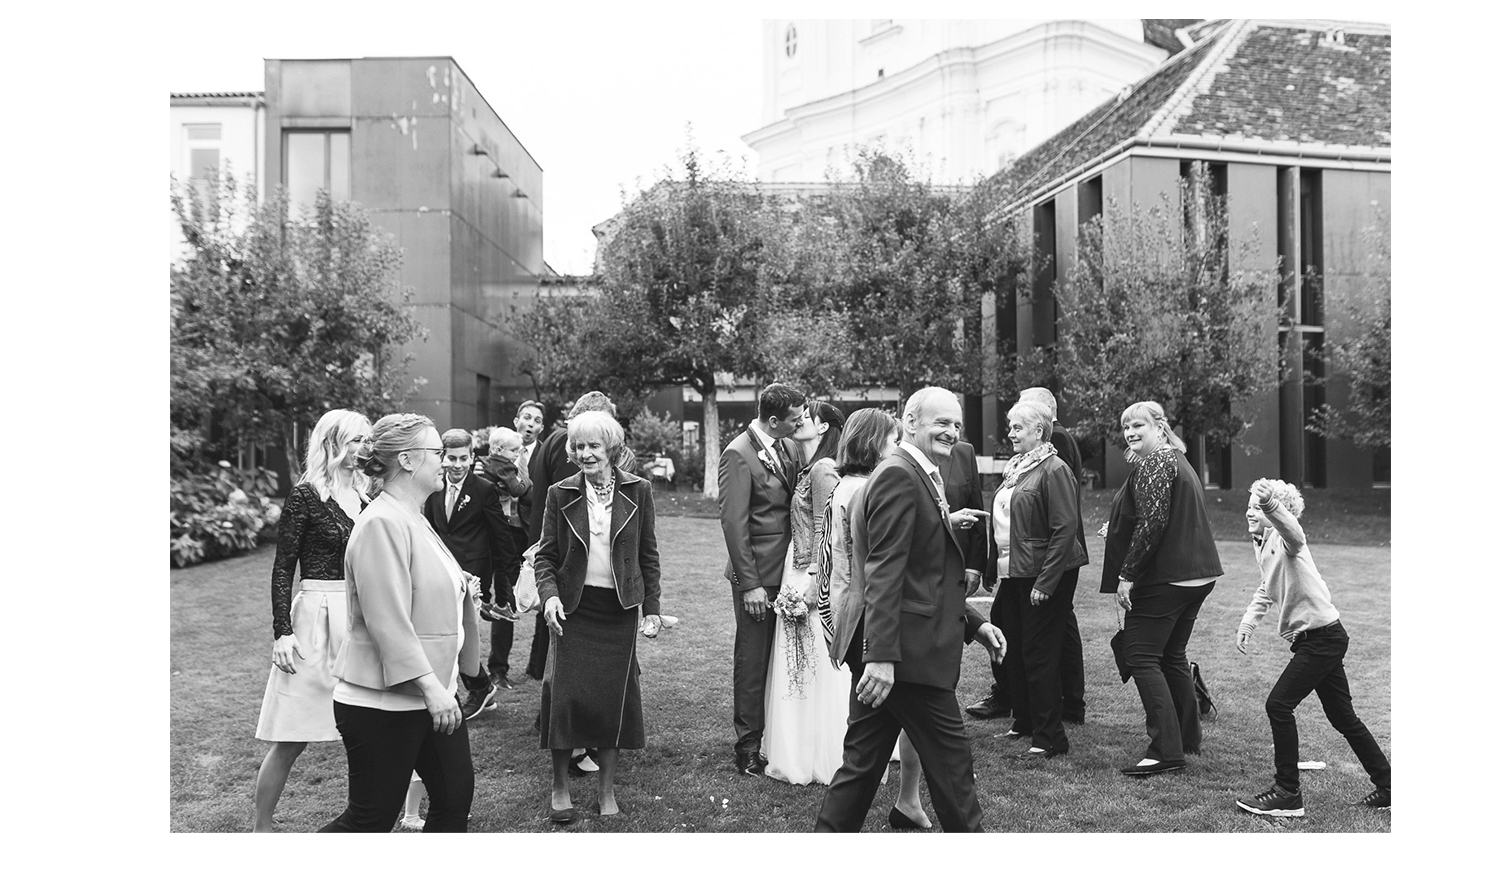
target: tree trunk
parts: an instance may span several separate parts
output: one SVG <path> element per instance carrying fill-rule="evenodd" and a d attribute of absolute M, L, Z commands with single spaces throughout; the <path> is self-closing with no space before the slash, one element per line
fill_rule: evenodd
<path fill-rule="evenodd" d="M 711 373 L 706 381 L 698 386 L 703 402 L 704 419 L 703 436 L 704 458 L 704 478 L 702 495 L 706 498 L 717 499 L 719 495 L 718 478 L 718 469 L 721 452 L 719 418 L 716 394 L 717 388 Z"/>
<path fill-rule="evenodd" d="M 287 464 L 288 474 L 288 481 L 285 488 L 279 490 L 288 490 L 292 484 L 298 481 L 302 473 L 294 425 L 289 416 L 282 426 L 282 449 Z"/>

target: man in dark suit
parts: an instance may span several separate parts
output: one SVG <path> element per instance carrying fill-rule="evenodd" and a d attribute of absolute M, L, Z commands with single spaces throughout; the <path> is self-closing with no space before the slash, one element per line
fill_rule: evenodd
<path fill-rule="evenodd" d="M 1081 724 L 1085 717 L 1083 661 L 1080 629 L 1073 606 L 1070 600 L 1062 614 L 1062 655 L 1059 665 L 1063 686 L 1062 708 L 1064 721 Z M 1050 410 L 1053 420 L 1052 442 L 1057 450 L 1058 456 L 1072 471 L 1081 496 L 1081 454 L 1077 442 L 1056 420 L 1056 401 L 1052 392 L 1044 387 L 1032 387 L 1022 391 L 1017 401 L 1037 402 Z M 965 711 L 976 718 L 991 719 L 1009 715 L 1011 710 L 1009 690 L 1004 670 L 993 667 L 994 682 L 987 696 L 966 707 Z M 998 596 L 990 617 L 997 622 L 1000 605 Z"/>
<path fill-rule="evenodd" d="M 902 417 L 902 444 L 875 469 L 851 506 L 854 561 L 846 600 L 858 598 L 858 621 L 836 621 L 831 657 L 849 662 L 854 677 L 842 765 L 829 786 L 814 829 L 819 832 L 856 832 L 862 826 L 900 732 L 904 729 L 918 752 L 936 815 L 946 833 L 983 831 L 974 782 L 972 753 L 955 693 L 964 643 L 978 637 L 996 661 L 1004 657 L 1005 641 L 1001 632 L 965 603 L 964 553 L 953 531 L 937 460 L 951 454 L 962 425 L 962 409 L 956 397 L 945 389 L 929 387 L 912 394 Z"/>
<path fill-rule="evenodd" d="M 782 441 L 798 428 L 806 414 L 806 396 L 790 386 L 775 382 L 760 392 L 757 418 L 722 451 L 718 471 L 720 519 L 728 555 L 725 577 L 731 584 L 734 599 L 736 628 L 733 668 L 733 717 L 736 734 L 735 767 L 741 775 L 763 775 L 765 763 L 759 751 L 764 727 L 764 694 L 776 618 L 771 606 L 780 590 L 785 559 L 791 540 L 790 503 L 798 471 Z"/>
<path fill-rule="evenodd" d="M 481 615 L 492 621 L 499 620 L 494 615 L 494 600 L 491 588 L 495 566 L 511 543 L 505 529 L 506 522 L 496 486 L 472 474 L 472 436 L 464 429 L 451 429 L 443 434 L 445 487 L 429 496 L 423 508 L 426 518 L 448 547 L 464 571 L 478 577 L 482 601 Z M 461 676 L 469 696 L 461 708 L 466 720 L 492 705 L 497 689 L 481 665 L 478 676 Z"/>

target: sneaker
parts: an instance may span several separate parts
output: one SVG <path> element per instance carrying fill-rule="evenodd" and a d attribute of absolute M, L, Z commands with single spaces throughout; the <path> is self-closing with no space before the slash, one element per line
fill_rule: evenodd
<path fill-rule="evenodd" d="M 425 819 L 415 816 L 405 816 L 398 821 L 398 829 L 407 830 L 421 831 L 425 826 Z"/>
<path fill-rule="evenodd" d="M 466 721 L 471 719 L 487 708 L 495 708 L 494 700 L 498 692 L 498 687 L 492 684 L 488 688 L 482 691 L 470 691 L 466 700 L 461 706 L 461 714 Z"/>
<path fill-rule="evenodd" d="M 1372 809 L 1383 810 L 1387 810 L 1391 808 L 1391 792 L 1389 788 L 1377 788 L 1364 797 L 1358 804 Z"/>
<path fill-rule="evenodd" d="M 1001 705 L 993 693 L 966 707 L 964 711 L 973 717 L 981 719 L 992 719 L 1010 715 L 1010 708 Z"/>
<path fill-rule="evenodd" d="M 1273 785 L 1273 787 L 1251 798 L 1236 800 L 1236 806 L 1252 814 L 1278 817 L 1300 817 L 1304 815 L 1304 807 L 1300 793 L 1291 793 Z"/>

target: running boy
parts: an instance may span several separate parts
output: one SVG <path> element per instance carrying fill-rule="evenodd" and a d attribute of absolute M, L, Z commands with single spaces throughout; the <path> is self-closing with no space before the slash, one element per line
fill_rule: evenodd
<path fill-rule="evenodd" d="M 1242 655 L 1260 618 L 1274 602 L 1280 609 L 1277 633 L 1291 644 L 1292 658 L 1265 701 L 1274 743 L 1275 782 L 1269 790 L 1236 802 L 1241 809 L 1260 816 L 1299 817 L 1305 813 L 1299 780 L 1299 745 L 1294 709 L 1315 690 L 1331 725 L 1344 736 L 1376 787 L 1359 804 L 1376 809 L 1390 809 L 1391 767 L 1375 739 L 1355 713 L 1343 662 L 1350 641 L 1330 598 L 1328 588 L 1314 564 L 1298 519 L 1305 505 L 1296 487 L 1279 480 L 1259 479 L 1252 486 L 1246 517 L 1263 579 L 1241 621 L 1235 642 Z"/>

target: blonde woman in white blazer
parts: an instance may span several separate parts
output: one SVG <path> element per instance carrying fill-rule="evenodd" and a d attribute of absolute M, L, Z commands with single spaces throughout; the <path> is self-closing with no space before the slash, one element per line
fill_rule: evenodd
<path fill-rule="evenodd" d="M 431 420 L 417 414 L 388 415 L 376 423 L 362 463 L 381 491 L 358 518 L 344 553 L 350 630 L 335 662 L 334 719 L 346 748 L 349 765 L 349 802 L 342 814 L 320 830 L 327 832 L 389 832 L 400 814 L 413 769 L 427 786 L 429 803 L 424 832 L 465 832 L 475 784 L 468 737 L 458 706 L 458 672 L 478 673 L 477 615 L 471 592 L 472 582 L 422 515 L 422 502 L 442 485 L 442 442 Z"/>

